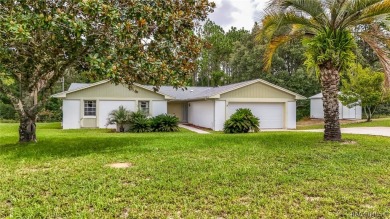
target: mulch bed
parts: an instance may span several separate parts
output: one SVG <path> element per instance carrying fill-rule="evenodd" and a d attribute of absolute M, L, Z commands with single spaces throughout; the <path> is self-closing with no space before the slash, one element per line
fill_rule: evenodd
<path fill-rule="evenodd" d="M 183 125 L 184 125 L 196 128 L 201 130 L 208 131 L 214 131 L 212 129 L 199 126 L 194 125 L 189 123 L 183 123 Z"/>

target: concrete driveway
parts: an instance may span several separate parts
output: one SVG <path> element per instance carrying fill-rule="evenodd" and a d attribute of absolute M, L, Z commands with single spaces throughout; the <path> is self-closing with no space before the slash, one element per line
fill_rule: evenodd
<path fill-rule="evenodd" d="M 361 134 L 368 135 L 383 136 L 390 137 L 390 127 L 355 127 L 353 128 L 341 128 L 341 132 L 344 134 Z M 322 132 L 325 130 L 321 129 L 316 129 L 314 130 L 300 130 L 298 131 L 313 132 Z"/>

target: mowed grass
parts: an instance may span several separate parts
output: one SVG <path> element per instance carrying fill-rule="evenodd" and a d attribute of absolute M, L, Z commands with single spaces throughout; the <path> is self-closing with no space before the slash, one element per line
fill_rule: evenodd
<path fill-rule="evenodd" d="M 374 119 L 370 122 L 362 121 L 363 122 L 358 122 L 352 121 L 349 123 L 341 124 L 342 129 L 343 128 L 362 127 L 390 127 L 390 118 L 383 118 L 379 119 Z M 318 129 L 323 129 L 324 127 L 323 121 L 319 120 L 318 121 L 320 124 L 305 125 L 297 126 L 298 131 L 299 130 Z"/>
<path fill-rule="evenodd" d="M 104 130 L 61 130 L 58 124 L 38 124 L 39 143 L 17 145 L 17 124 L 0 124 L 0 217 L 31 218 L 293 218 L 352 218 L 354 212 L 374 212 L 389 216 L 390 204 L 390 138 L 370 136 L 343 135 L 350 142 L 340 143 L 323 143 L 321 133 L 275 132 L 235 135 L 217 134 L 201 135 L 186 131 L 175 133 L 150 133 L 146 134 L 114 133 Z M 104 165 L 115 162 L 131 162 L 133 166 L 127 169 L 112 169 Z"/>

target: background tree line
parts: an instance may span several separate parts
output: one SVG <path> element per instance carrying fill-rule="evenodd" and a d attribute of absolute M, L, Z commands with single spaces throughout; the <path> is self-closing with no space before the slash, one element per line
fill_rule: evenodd
<path fill-rule="evenodd" d="M 320 92 L 320 85 L 319 80 L 315 73 L 308 70 L 304 64 L 305 58 L 303 45 L 298 41 L 293 41 L 280 47 L 277 51 L 272 61 L 272 66 L 269 72 L 263 72 L 263 55 L 266 49 L 264 44 L 259 42 L 256 36 L 261 27 L 256 22 L 251 31 L 240 29 L 233 27 L 226 32 L 222 27 L 209 20 L 207 20 L 203 26 L 197 30 L 197 34 L 202 38 L 204 44 L 202 53 L 197 62 L 197 68 L 188 84 L 192 86 L 220 86 L 260 78 L 305 96 L 309 97 Z M 74 69 L 70 69 L 64 78 L 64 82 L 60 81 L 52 88 L 52 93 L 57 93 L 62 91 L 62 86 L 67 89 L 72 82 L 91 83 L 104 79 L 101 75 L 97 74 L 92 71 L 79 72 Z M 380 64 L 377 57 L 369 46 L 363 40 L 358 40 L 358 61 L 365 67 L 371 67 L 375 70 L 380 71 Z M 61 121 L 61 100 L 51 98 L 37 117 L 39 121 Z M 0 94 L 0 119 L 6 119 L 13 120 L 17 119 L 17 115 L 10 102 L 5 96 Z M 297 120 L 310 116 L 310 100 L 299 100 L 297 106 Z M 390 114 L 390 112 L 388 104 L 383 104 L 377 108 L 379 114 Z M 347 74 L 342 77 L 348 77 Z"/>
<path fill-rule="evenodd" d="M 229 31 L 225 32 L 222 27 L 209 20 L 208 20 L 198 32 L 205 41 L 205 47 L 198 61 L 198 71 L 194 74 L 192 83 L 196 86 L 217 86 L 240 82 L 260 78 L 305 96 L 308 97 L 316 94 L 320 92 L 320 86 L 319 81 L 314 73 L 308 72 L 304 64 L 305 59 L 304 54 L 304 49 L 301 43 L 297 41 L 289 43 L 281 47 L 277 52 L 273 60 L 272 69 L 268 72 L 263 72 L 263 55 L 266 49 L 264 44 L 258 41 L 256 37 L 260 27 L 256 22 L 251 31 L 232 27 Z M 310 115 L 310 100 L 303 100 L 298 102 L 297 120 Z"/>

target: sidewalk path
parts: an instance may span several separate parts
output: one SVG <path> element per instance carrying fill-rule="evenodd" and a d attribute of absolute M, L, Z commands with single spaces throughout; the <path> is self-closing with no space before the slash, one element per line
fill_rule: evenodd
<path fill-rule="evenodd" d="M 191 131 L 195 132 L 199 134 L 210 134 L 209 132 L 199 129 L 189 126 L 181 124 L 179 124 L 179 127 L 184 128 Z"/>
<path fill-rule="evenodd" d="M 345 134 L 361 134 L 379 136 L 383 136 L 390 137 L 390 127 L 356 127 L 354 128 L 341 128 L 341 132 Z M 314 129 L 312 130 L 300 130 L 298 131 L 311 132 L 322 132 L 325 130 L 323 129 Z"/>

